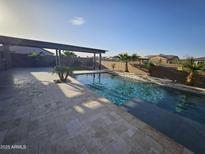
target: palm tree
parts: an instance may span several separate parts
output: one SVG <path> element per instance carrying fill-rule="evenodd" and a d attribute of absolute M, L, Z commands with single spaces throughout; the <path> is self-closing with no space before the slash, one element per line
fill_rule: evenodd
<path fill-rule="evenodd" d="M 117 64 L 113 63 L 112 62 L 112 66 L 111 64 L 113 71 L 115 69 L 115 65 Z"/>
<path fill-rule="evenodd" d="M 76 54 L 74 52 L 68 51 L 64 51 L 63 54 L 68 57 L 76 57 Z"/>
<path fill-rule="evenodd" d="M 122 53 L 124 54 L 119 54 L 118 57 L 121 61 L 125 62 L 125 72 L 129 72 L 128 67 L 128 63 L 131 59 L 131 55 L 130 57 L 127 53 Z"/>
<path fill-rule="evenodd" d="M 66 82 L 69 80 L 67 79 L 69 75 L 72 76 L 73 74 L 73 70 L 70 68 L 66 66 L 56 66 L 55 68 L 54 66 L 53 73 L 59 74 L 58 75 L 61 82 Z"/>
<path fill-rule="evenodd" d="M 189 58 L 182 64 L 184 69 L 185 70 L 189 72 L 189 73 L 186 79 L 186 83 L 190 85 L 194 84 L 193 83 L 193 77 L 195 73 L 196 72 L 200 70 L 203 70 L 204 69 L 204 65 L 203 64 L 199 64 L 195 63 L 193 57 L 192 57 L 190 58 Z"/>

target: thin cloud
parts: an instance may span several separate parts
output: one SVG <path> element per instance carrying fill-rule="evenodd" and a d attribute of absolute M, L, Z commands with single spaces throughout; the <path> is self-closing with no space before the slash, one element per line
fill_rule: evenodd
<path fill-rule="evenodd" d="M 85 19 L 82 17 L 75 17 L 69 21 L 72 25 L 80 26 L 81 25 L 85 24 Z"/>

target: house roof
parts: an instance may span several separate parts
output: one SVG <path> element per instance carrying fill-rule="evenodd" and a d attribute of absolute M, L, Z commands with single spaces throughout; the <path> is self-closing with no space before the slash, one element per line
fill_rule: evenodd
<path fill-rule="evenodd" d="M 149 55 L 146 57 L 150 58 L 158 56 L 163 57 L 169 59 L 178 58 L 178 56 L 174 55 L 167 55 L 163 54 L 160 54 L 156 55 Z"/>
<path fill-rule="evenodd" d="M 12 52 L 20 54 L 31 54 L 33 52 L 40 54 L 49 55 L 53 55 L 55 54 L 47 50 L 39 48 L 34 47 L 30 47 L 18 46 L 9 46 L 9 50 Z"/>
<path fill-rule="evenodd" d="M 114 56 L 111 58 L 120 58 L 118 56 Z"/>
<path fill-rule="evenodd" d="M 205 57 L 197 57 L 199 58 L 194 58 L 194 60 L 203 61 L 205 61 Z"/>
<path fill-rule="evenodd" d="M 144 60 L 148 60 L 149 58 L 148 57 L 140 56 L 139 59 Z"/>
<path fill-rule="evenodd" d="M 90 53 L 105 53 L 106 51 L 106 50 L 90 48 L 86 47 L 83 47 L 71 45 L 58 43 L 49 42 L 36 40 L 27 39 L 11 37 L 5 36 L 1 36 L 0 34 L 0 44 L 14 45 L 21 46 L 33 47 L 42 48 L 53 49 L 66 50 L 79 52 Z"/>

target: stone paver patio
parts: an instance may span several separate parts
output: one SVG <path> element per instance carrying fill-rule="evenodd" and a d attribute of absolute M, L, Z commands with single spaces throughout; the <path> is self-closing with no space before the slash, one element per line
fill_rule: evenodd
<path fill-rule="evenodd" d="M 141 154 L 162 153 L 172 154 L 183 153 L 191 153 L 190 151 L 167 137 L 158 132 L 143 122 L 127 113 L 104 98 L 98 96 L 93 92 L 86 88 L 71 77 L 72 83 L 64 84 L 54 84 L 53 80 L 58 77 L 51 74 L 47 68 L 33 68 L 31 69 L 15 69 L 0 73 L 0 145 L 27 145 L 26 150 L 0 150 L 0 153 L 12 153 L 41 154 L 45 154 L 93 153 L 107 153 L 116 154 L 137 153 Z"/>

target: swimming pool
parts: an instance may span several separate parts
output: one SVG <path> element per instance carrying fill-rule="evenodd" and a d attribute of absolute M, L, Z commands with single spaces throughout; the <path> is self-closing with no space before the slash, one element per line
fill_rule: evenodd
<path fill-rule="evenodd" d="M 142 82 L 126 78 L 124 78 L 114 75 L 106 73 L 100 74 L 90 74 L 76 75 L 76 79 L 87 86 L 89 88 L 95 91 L 97 94 L 106 98 L 117 105 L 121 105 L 125 104 L 131 100 L 137 98 L 144 101 L 155 105 L 166 110 L 176 113 L 180 115 L 198 122 L 201 124 L 205 125 L 205 96 L 178 90 L 164 87 L 155 84 Z"/>

